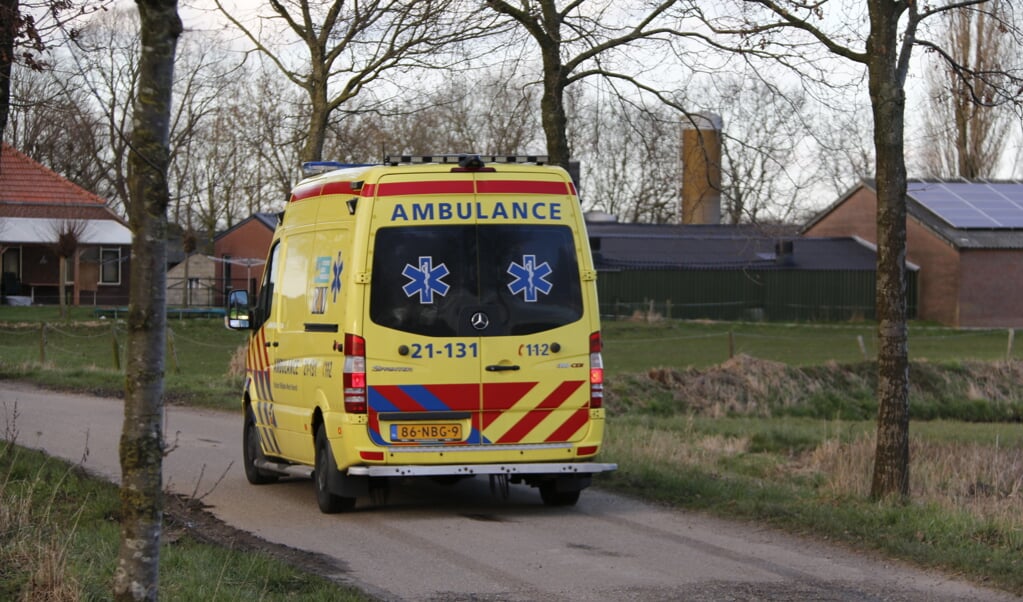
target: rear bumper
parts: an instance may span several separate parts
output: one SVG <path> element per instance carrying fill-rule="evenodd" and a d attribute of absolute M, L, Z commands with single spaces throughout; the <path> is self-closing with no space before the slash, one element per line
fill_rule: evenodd
<path fill-rule="evenodd" d="M 390 477 L 423 476 L 521 475 L 561 475 L 565 476 L 586 475 L 617 470 L 617 464 L 611 463 L 578 462 L 576 463 L 532 463 L 486 464 L 438 465 L 397 465 L 351 466 L 346 473 L 351 476 Z"/>

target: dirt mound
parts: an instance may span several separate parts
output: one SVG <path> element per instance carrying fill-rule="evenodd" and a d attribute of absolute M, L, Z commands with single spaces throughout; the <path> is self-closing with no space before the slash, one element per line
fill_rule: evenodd
<path fill-rule="evenodd" d="M 876 415 L 876 364 L 868 362 L 844 365 L 832 362 L 817 366 L 797 367 L 744 355 L 739 355 L 720 364 L 705 368 L 655 368 L 640 374 L 618 375 L 606 385 L 606 406 L 612 415 L 637 410 L 657 414 L 691 413 L 711 417 L 730 415 L 770 416 L 779 414 L 864 419 Z M 1014 420 L 1023 415 L 1023 362 L 966 362 L 939 364 L 923 361 L 911 363 L 910 371 L 910 396 L 914 417 L 929 419 L 942 417 L 969 420 Z"/>
<path fill-rule="evenodd" d="M 693 368 L 679 370 L 668 368 L 657 368 L 649 370 L 646 375 L 649 380 L 671 391 L 674 400 L 696 413 L 714 416 L 734 414 L 770 415 L 770 406 L 775 402 L 798 399 L 798 393 L 813 385 L 809 378 L 799 370 L 778 362 L 758 359 L 747 355 L 738 355 L 721 364 L 701 370 Z"/>

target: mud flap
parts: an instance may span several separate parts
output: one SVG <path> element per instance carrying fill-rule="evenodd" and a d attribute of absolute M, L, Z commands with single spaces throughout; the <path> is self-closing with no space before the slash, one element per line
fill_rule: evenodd
<path fill-rule="evenodd" d="M 335 470 L 328 475 L 328 480 L 327 485 L 330 492 L 335 495 L 350 498 L 365 497 L 369 495 L 370 489 L 369 483 L 370 478 L 366 476 L 359 476 L 347 475 Z"/>

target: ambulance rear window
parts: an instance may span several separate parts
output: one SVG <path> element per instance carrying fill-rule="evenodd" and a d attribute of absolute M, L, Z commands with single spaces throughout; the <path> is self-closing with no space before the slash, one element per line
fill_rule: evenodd
<path fill-rule="evenodd" d="M 370 298 L 370 319 L 379 325 L 425 336 L 493 336 L 531 334 L 562 326 L 580 319 L 583 311 L 579 270 L 571 228 L 566 226 L 544 225 L 446 225 L 384 228 L 376 232 Z M 489 324 L 484 328 L 472 325 L 472 316 L 479 313 L 486 314 Z"/>

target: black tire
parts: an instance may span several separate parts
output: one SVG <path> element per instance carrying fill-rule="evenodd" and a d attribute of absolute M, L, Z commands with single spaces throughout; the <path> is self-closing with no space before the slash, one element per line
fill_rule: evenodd
<path fill-rule="evenodd" d="M 256 460 L 262 461 L 267 459 L 261 448 L 259 436 L 251 409 L 246 408 L 243 438 L 243 453 L 245 474 L 249 483 L 256 485 L 270 484 L 277 481 L 280 476 L 275 473 L 256 467 Z"/>
<path fill-rule="evenodd" d="M 544 505 L 555 507 L 573 506 L 577 503 L 582 490 L 558 491 L 556 481 L 549 481 L 539 485 L 540 494 Z"/>
<path fill-rule="evenodd" d="M 328 487 L 329 476 L 337 471 L 337 465 L 332 453 L 322 425 L 316 429 L 315 440 L 315 464 L 313 478 L 318 506 L 321 511 L 326 514 L 332 514 L 350 510 L 355 506 L 356 498 L 339 496 L 332 493 Z"/>

